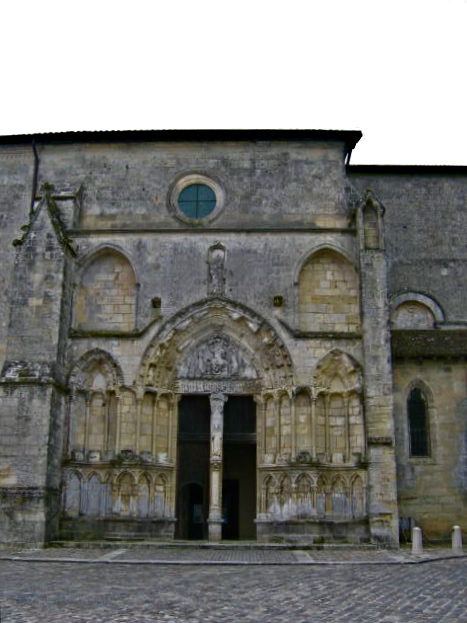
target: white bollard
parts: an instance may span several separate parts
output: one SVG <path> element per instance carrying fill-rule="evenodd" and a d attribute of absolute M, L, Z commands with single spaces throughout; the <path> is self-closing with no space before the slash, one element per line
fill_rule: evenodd
<path fill-rule="evenodd" d="M 412 533 L 412 554 L 422 554 L 423 552 L 422 534 L 422 530 L 420 528 L 416 527 L 414 527 Z"/>
<path fill-rule="evenodd" d="M 453 527 L 452 538 L 452 548 L 454 552 L 461 553 L 463 550 L 462 536 L 462 532 L 460 526 L 457 525 Z"/>

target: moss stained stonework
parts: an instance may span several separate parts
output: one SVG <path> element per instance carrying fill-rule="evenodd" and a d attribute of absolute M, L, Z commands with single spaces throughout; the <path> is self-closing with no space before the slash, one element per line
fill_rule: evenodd
<path fill-rule="evenodd" d="M 0 542 L 40 544 L 58 538 L 84 539 L 124 537 L 222 539 L 255 538 L 260 541 L 381 543 L 395 548 L 406 527 L 416 522 L 432 540 L 447 538 L 454 523 L 467 530 L 467 402 L 466 371 L 467 300 L 465 235 L 466 170 L 452 167 L 350 167 L 344 163 L 361 136 L 359 132 L 287 131 L 160 132 L 50 134 L 35 138 L 36 159 L 28 136 L 0 138 L 0 315 Z M 213 190 L 218 204 L 209 218 L 189 221 L 177 207 L 177 191 L 201 180 Z"/>

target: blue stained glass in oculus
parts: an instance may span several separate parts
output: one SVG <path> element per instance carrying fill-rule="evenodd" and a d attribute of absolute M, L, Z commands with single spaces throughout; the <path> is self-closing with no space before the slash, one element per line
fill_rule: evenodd
<path fill-rule="evenodd" d="M 201 184 L 193 184 L 183 189 L 178 198 L 178 204 L 181 211 L 189 218 L 203 218 L 212 213 L 216 206 L 216 196 L 212 189 L 205 185 Z"/>

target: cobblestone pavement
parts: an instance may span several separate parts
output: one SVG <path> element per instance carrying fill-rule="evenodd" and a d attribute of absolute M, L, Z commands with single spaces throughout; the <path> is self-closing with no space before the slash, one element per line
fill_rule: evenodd
<path fill-rule="evenodd" d="M 209 561 L 195 566 L 200 550 L 186 550 L 193 561 L 185 557 L 184 564 L 148 564 L 149 558 L 141 563 L 130 563 L 129 554 L 142 558 L 141 547 L 131 551 L 122 549 L 69 551 L 78 563 L 64 562 L 64 550 L 0 551 L 0 587 L 1 623 L 130 623 L 267 623 L 467 623 L 467 557 L 434 560 L 419 558 L 425 564 L 391 564 L 378 557 L 379 552 L 343 551 L 333 553 L 334 562 L 327 557 L 328 564 L 302 564 L 299 559 L 310 556 L 325 556 L 329 552 L 256 550 L 250 553 L 251 566 L 218 566 Z M 276 562 L 284 554 L 293 554 L 295 562 L 284 560 Z M 268 551 L 276 556 L 276 561 L 269 565 L 266 559 Z M 31 560 L 33 553 L 38 555 L 38 561 Z M 383 552 L 397 556 L 399 552 Z M 228 550 L 220 551 L 226 557 Z"/>

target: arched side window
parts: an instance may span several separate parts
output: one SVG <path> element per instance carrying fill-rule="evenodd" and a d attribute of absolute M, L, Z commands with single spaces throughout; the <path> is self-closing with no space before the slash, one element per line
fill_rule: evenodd
<path fill-rule="evenodd" d="M 413 387 L 409 395 L 407 401 L 407 410 L 409 434 L 409 453 L 411 457 L 429 457 L 431 454 L 429 428 L 428 405 L 421 389 L 417 387 Z"/>

